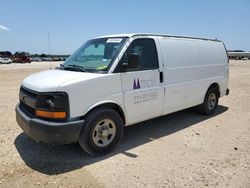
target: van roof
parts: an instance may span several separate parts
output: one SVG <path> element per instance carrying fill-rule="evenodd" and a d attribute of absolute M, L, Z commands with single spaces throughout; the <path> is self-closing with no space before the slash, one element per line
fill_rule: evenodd
<path fill-rule="evenodd" d="M 169 35 L 165 34 L 161 34 L 145 33 L 126 33 L 122 34 L 117 34 L 102 36 L 96 38 L 112 37 L 126 37 L 141 36 L 152 36 L 167 37 L 179 38 L 190 39 L 206 40 L 212 41 L 221 42 L 220 40 L 216 39 L 211 39 L 198 37 L 186 36 Z"/>

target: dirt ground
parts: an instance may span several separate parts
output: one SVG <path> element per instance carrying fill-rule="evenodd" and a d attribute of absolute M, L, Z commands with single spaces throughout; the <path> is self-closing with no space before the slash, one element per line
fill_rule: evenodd
<path fill-rule="evenodd" d="M 190 109 L 168 115 L 126 128 L 122 143 L 113 152 L 105 156 L 94 158 L 87 155 L 75 144 L 60 146 L 53 146 L 35 142 L 27 137 L 18 126 L 15 119 L 15 106 L 18 101 L 18 91 L 22 80 L 32 73 L 49 68 L 49 63 L 40 62 L 22 65 L 0 65 L 0 187 L 206 187 L 250 187 L 250 61 L 230 61 L 230 95 L 220 99 L 218 110 L 214 116 L 210 117 L 204 116 Z"/>

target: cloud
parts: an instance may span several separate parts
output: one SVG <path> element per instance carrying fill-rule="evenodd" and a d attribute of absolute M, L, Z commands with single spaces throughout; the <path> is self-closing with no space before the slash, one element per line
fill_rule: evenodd
<path fill-rule="evenodd" d="M 0 30 L 2 30 L 9 31 L 10 29 L 2 25 L 0 25 Z"/>

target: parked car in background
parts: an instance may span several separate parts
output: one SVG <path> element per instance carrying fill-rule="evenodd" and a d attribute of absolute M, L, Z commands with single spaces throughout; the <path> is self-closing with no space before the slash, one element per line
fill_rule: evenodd
<path fill-rule="evenodd" d="M 42 57 L 41 60 L 44 61 L 52 61 L 52 58 L 50 57 Z"/>
<path fill-rule="evenodd" d="M 61 57 L 60 56 L 60 61 L 65 61 L 66 59 L 67 58 Z"/>
<path fill-rule="evenodd" d="M 0 64 L 11 64 L 12 62 L 12 60 L 8 58 L 0 58 Z"/>
<path fill-rule="evenodd" d="M 41 58 L 37 57 L 33 57 L 32 56 L 31 61 L 41 62 L 42 61 Z"/>
<path fill-rule="evenodd" d="M 30 63 L 31 61 L 30 54 L 27 52 L 16 52 L 13 57 L 13 59 L 12 57 L 13 62 L 18 63 Z"/>
<path fill-rule="evenodd" d="M 60 61 L 60 58 L 58 57 L 52 57 L 52 61 Z"/>

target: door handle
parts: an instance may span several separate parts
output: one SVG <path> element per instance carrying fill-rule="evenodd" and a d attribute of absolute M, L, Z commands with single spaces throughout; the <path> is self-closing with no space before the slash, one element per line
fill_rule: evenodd
<path fill-rule="evenodd" d="M 160 81 L 160 83 L 163 83 L 163 72 L 161 70 L 159 73 Z"/>

